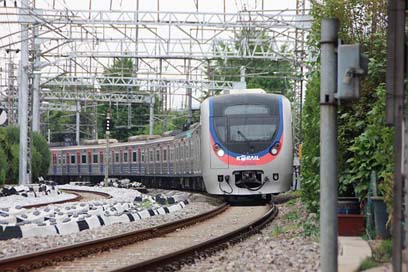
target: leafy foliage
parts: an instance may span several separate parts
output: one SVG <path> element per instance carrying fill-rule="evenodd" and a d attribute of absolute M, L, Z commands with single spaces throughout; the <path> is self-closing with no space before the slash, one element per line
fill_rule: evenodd
<path fill-rule="evenodd" d="M 19 128 L 10 126 L 4 128 L 0 128 L 0 183 L 17 183 L 18 179 L 19 170 Z M 34 132 L 33 137 L 32 164 L 32 177 L 35 181 L 39 176 L 43 176 L 47 175 L 50 164 L 51 156 L 46 140 L 38 133 Z"/>
<path fill-rule="evenodd" d="M 384 120 L 385 112 L 385 89 L 384 85 L 386 66 L 386 21 L 387 1 L 383 0 L 370 1 L 366 0 L 354 0 L 349 1 L 331 0 L 325 1 L 324 5 L 313 2 L 312 13 L 314 20 L 308 42 L 313 52 L 318 56 L 320 36 L 320 25 L 322 18 L 337 17 L 340 21 L 339 36 L 344 43 L 359 43 L 363 52 L 370 58 L 368 78 L 363 81 L 359 100 L 350 105 L 341 104 L 338 111 L 338 129 L 339 195 L 349 195 L 355 194 L 364 200 L 368 191 L 370 171 L 375 170 L 381 177 L 390 172 L 393 166 L 392 153 L 393 130 L 385 126 Z M 319 207 L 319 149 L 319 86 L 318 71 L 321 59 L 317 58 L 317 62 L 313 64 L 312 75 L 309 80 L 306 90 L 306 98 L 303 115 L 304 140 L 303 151 L 303 171 L 302 198 L 312 211 L 318 211 Z"/>

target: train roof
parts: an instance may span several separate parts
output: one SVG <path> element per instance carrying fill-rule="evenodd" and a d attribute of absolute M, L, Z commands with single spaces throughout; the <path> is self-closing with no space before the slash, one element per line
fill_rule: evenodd
<path fill-rule="evenodd" d="M 168 136 L 157 138 L 158 137 L 153 137 L 150 139 L 146 139 L 146 137 L 142 137 L 140 138 L 145 140 L 126 142 L 119 142 L 111 143 L 111 140 L 109 146 L 112 147 L 125 146 L 129 146 L 149 144 L 159 144 L 163 142 L 171 141 L 175 139 L 188 138 L 190 138 L 194 132 L 194 131 L 198 129 L 199 125 L 195 125 L 189 130 L 182 132 L 181 133 L 174 136 Z M 92 149 L 105 148 L 106 146 L 106 140 L 105 143 L 88 145 L 71 146 L 53 147 L 49 149 L 51 150 L 77 150 Z"/>
<path fill-rule="evenodd" d="M 266 93 L 263 89 L 257 88 L 254 88 L 250 89 L 230 89 L 224 90 L 222 94 L 240 94 L 255 93 L 266 94 Z"/>

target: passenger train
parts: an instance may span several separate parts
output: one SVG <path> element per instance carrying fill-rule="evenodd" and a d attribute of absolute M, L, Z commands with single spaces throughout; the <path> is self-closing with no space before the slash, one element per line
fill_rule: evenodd
<path fill-rule="evenodd" d="M 176 134 L 159 137 L 139 136 L 129 138 L 129 142 L 117 143 L 110 143 L 109 152 L 109 176 L 140 181 L 147 186 L 165 188 L 199 190 L 216 195 L 245 196 L 267 196 L 289 190 L 292 183 L 293 159 L 293 149 L 290 102 L 286 97 L 276 94 L 267 94 L 261 89 L 247 89 L 245 90 L 231 90 L 230 93 L 207 98 L 201 105 L 200 123 L 193 124 L 185 131 Z M 51 148 L 52 158 L 49 174 L 50 178 L 60 182 L 78 180 L 85 180 L 94 182 L 103 180 L 105 169 L 104 156 L 107 155 L 104 143 L 97 144 Z"/>

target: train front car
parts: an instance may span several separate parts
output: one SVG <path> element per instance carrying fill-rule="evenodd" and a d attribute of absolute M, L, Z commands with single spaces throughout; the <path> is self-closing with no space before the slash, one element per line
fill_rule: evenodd
<path fill-rule="evenodd" d="M 208 98 L 201 106 L 202 139 L 201 143 L 202 157 L 202 173 L 207 192 L 211 194 L 239 196 L 258 195 L 268 195 L 288 191 L 292 182 L 293 160 L 292 131 L 290 101 L 282 95 L 259 93 L 255 93 L 248 90 L 243 93 L 222 95 Z"/>

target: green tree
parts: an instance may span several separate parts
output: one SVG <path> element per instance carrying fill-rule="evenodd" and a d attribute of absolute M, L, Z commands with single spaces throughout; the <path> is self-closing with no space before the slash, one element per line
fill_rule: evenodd
<path fill-rule="evenodd" d="M 8 170 L 8 164 L 6 155 L 1 145 L 0 146 L 0 185 L 5 183 L 6 179 L 6 177 Z"/>
<path fill-rule="evenodd" d="M 383 173 L 392 167 L 392 152 L 383 155 L 384 143 L 389 145 L 392 131 L 384 126 L 384 90 L 386 59 L 386 27 L 387 1 L 383 0 L 370 1 L 366 0 L 354 0 L 350 1 L 334 0 L 324 1 L 324 5 L 313 2 L 312 13 L 314 20 L 308 42 L 310 47 L 317 55 L 319 50 L 320 34 L 320 25 L 322 18 L 337 17 L 340 21 L 340 26 L 339 36 L 344 43 L 359 43 L 363 52 L 368 56 L 370 60 L 368 77 L 363 81 L 361 91 L 361 98 L 352 104 L 341 104 L 338 111 L 339 175 L 339 195 L 354 193 L 363 199 L 367 191 L 370 171 L 374 170 Z M 319 145 L 318 122 L 320 113 L 319 108 L 319 86 L 318 71 L 320 67 L 320 59 L 312 65 L 312 75 L 307 86 L 305 106 L 303 113 L 304 118 L 303 122 L 304 128 L 303 135 L 304 139 L 302 168 L 303 185 L 302 183 L 303 199 L 312 210 L 318 210 L 319 196 L 319 164 L 320 156 Z M 381 148 L 382 156 L 378 153 Z"/>
<path fill-rule="evenodd" d="M 19 168 L 19 128 L 11 126 L 0 129 L 0 162 L 2 166 L 0 166 L 0 182 L 12 184 L 16 184 L 18 182 Z M 50 152 L 46 140 L 38 133 L 34 132 L 33 135 L 32 164 L 32 179 L 36 181 L 38 177 L 47 175 L 50 164 Z"/>
<path fill-rule="evenodd" d="M 36 154 L 36 155 L 40 156 L 38 165 L 36 168 L 38 167 L 38 172 L 36 169 L 36 171 L 37 175 L 34 175 L 34 166 L 33 169 L 33 180 L 34 180 L 40 176 L 47 176 L 51 161 L 51 153 L 48 146 L 47 142 L 44 137 L 40 134 L 36 132 L 33 132 L 33 140 L 34 150 Z M 34 152 L 33 154 L 33 159 L 34 157 Z"/>

